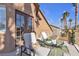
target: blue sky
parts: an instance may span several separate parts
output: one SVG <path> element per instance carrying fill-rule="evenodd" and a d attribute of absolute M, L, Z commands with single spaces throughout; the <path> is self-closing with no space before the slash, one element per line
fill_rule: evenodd
<path fill-rule="evenodd" d="M 38 5 L 40 5 L 40 8 L 46 18 L 49 23 L 58 27 L 62 26 L 61 25 L 60 18 L 61 20 L 62 14 L 65 12 L 63 11 L 68 11 L 70 14 L 68 18 L 67 17 L 67 22 L 69 18 L 72 18 L 74 20 L 72 22 L 74 26 L 75 15 L 74 17 L 75 14 L 73 13 L 75 12 L 74 8 L 71 3 L 42 3 Z M 79 17 L 79 13 L 78 11 L 78 15 Z M 79 12 L 79 9 L 78 10 Z M 78 17 L 78 19 L 79 19 L 79 18 Z M 78 22 L 79 24 L 79 21 Z M 69 23 L 68 22 L 68 24 L 69 24 Z"/>

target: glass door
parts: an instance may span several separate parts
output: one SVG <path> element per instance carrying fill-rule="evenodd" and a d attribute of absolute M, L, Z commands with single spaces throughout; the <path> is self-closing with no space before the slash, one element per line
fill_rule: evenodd
<path fill-rule="evenodd" d="M 16 11 L 15 17 L 16 21 L 16 38 L 18 39 L 22 39 L 23 32 L 24 33 L 33 31 L 32 30 L 32 17 L 27 14 L 24 13 L 19 11 Z"/>

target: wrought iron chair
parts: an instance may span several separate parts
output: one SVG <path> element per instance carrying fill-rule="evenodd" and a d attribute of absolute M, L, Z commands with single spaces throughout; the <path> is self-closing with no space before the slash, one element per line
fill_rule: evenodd
<path fill-rule="evenodd" d="M 30 55 L 34 54 L 32 55 L 35 56 L 33 55 L 40 56 L 47 56 L 50 50 L 49 48 L 43 47 L 42 46 L 35 48 L 32 47 L 32 44 L 36 44 L 37 43 L 37 39 L 36 38 L 35 33 L 31 32 L 33 33 L 25 33 L 23 37 L 24 37 L 25 43 L 25 47 L 28 47 L 23 49 L 25 50 L 21 51 L 25 53 L 25 51 Z M 26 51 L 29 50 L 31 51 Z"/>

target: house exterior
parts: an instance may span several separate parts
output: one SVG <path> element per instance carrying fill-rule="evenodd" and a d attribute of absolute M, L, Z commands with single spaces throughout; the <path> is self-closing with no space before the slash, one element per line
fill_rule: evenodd
<path fill-rule="evenodd" d="M 53 32 L 51 33 L 53 33 L 53 37 L 61 36 L 61 28 L 58 27 L 53 25 L 50 25 L 51 29 L 52 27 Z"/>
<path fill-rule="evenodd" d="M 16 40 L 23 38 L 22 37 L 22 32 L 25 33 L 34 31 L 36 34 L 37 39 L 39 37 L 41 32 L 46 32 L 50 37 L 52 34 L 52 29 L 48 23 L 40 9 L 39 10 L 40 6 L 38 4 L 32 3 L 0 3 L 0 53 L 7 52 L 9 52 L 15 50 L 16 45 L 14 44 L 16 44 Z"/>

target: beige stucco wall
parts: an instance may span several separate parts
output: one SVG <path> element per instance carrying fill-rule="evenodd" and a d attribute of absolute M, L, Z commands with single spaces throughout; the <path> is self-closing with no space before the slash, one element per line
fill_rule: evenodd
<path fill-rule="evenodd" d="M 35 32 L 36 32 L 36 36 L 39 37 L 41 32 L 45 32 L 49 35 L 47 36 L 51 36 L 52 34 L 52 32 L 45 20 L 41 13 L 40 14 L 40 10 L 38 13 L 40 16 L 41 20 L 39 20 L 39 25 L 38 27 L 36 23 L 35 20 L 36 22 L 35 8 L 34 4 L 27 3 L 23 4 L 25 3 L 19 4 L 20 3 L 12 4 L 7 3 L 5 4 L 0 4 L 0 6 L 4 6 L 3 5 L 5 6 L 7 10 L 6 11 L 6 18 L 7 16 L 6 21 L 6 33 L 2 34 L 4 35 L 4 43 L 1 44 L 4 44 L 4 47 L 1 51 L 0 49 L 0 53 L 3 52 L 9 52 L 15 50 L 15 41 L 16 37 L 15 24 L 15 9 L 19 10 L 23 12 L 33 16 L 35 18 L 32 18 L 32 27 Z"/>
<path fill-rule="evenodd" d="M 0 50 L 0 54 L 2 52 L 9 52 L 15 50 L 15 41 L 16 37 L 15 24 L 15 9 L 17 9 L 23 12 L 31 15 L 31 8 L 30 4 L 26 3 L 28 4 L 16 4 L 18 3 L 14 4 L 7 3 L 5 4 L 0 4 L 0 6 L 5 6 L 7 10 L 6 11 L 6 33 L 4 35 L 4 43 L 2 43 L 4 46 L 4 48 Z"/>
<path fill-rule="evenodd" d="M 61 35 L 61 29 L 58 28 L 54 26 L 51 26 L 51 27 L 53 31 L 53 37 L 57 37 Z"/>
<path fill-rule="evenodd" d="M 36 33 L 36 36 L 39 37 L 40 37 L 41 33 L 41 32 L 45 32 L 49 35 L 47 36 L 51 36 L 52 35 L 52 31 L 49 26 L 46 22 L 40 11 L 38 11 L 39 17 L 40 15 L 41 20 L 39 20 L 39 24 L 38 27 L 35 21 L 37 20 L 35 12 L 36 10 L 35 11 L 35 7 L 32 3 L 31 5 L 32 9 L 32 13 L 34 17 L 33 20 L 32 24 L 33 22 L 33 28 Z"/>
<path fill-rule="evenodd" d="M 13 4 L 15 9 L 19 10 L 27 14 L 31 15 L 32 14 L 31 9 L 31 4 L 29 3 L 17 3 Z"/>
<path fill-rule="evenodd" d="M 13 4 L 8 5 L 10 4 L 0 4 L 0 6 L 2 6 L 6 8 L 6 33 L 5 31 L 3 38 L 4 36 L 4 42 L 0 45 L 4 45 L 4 46 L 0 51 L 1 52 L 7 52 L 11 51 L 15 49 L 15 44 L 14 46 L 15 42 L 15 39 L 14 41 L 15 37 L 15 17 L 14 13 L 15 13 L 12 7 L 14 6 L 10 6 Z M 1 37 L 1 39 L 2 39 L 2 38 Z"/>
<path fill-rule="evenodd" d="M 38 13 L 40 16 L 41 20 L 39 20 L 39 24 L 38 27 L 36 23 L 36 33 L 39 33 L 37 34 L 39 37 L 41 32 L 45 32 L 49 35 L 47 36 L 52 36 L 52 31 L 47 23 L 42 15 L 40 11 Z"/>

